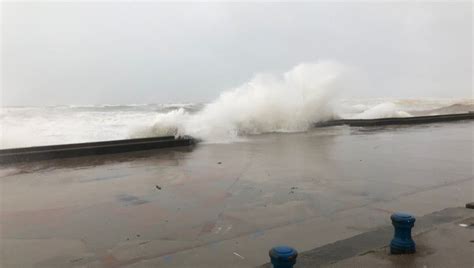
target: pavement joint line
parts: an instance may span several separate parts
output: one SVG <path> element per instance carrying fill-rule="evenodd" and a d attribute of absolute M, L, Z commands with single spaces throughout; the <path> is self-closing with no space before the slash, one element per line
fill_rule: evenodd
<path fill-rule="evenodd" d="M 334 242 L 317 248 L 306 251 L 300 253 L 295 268 L 316 267 L 332 264 L 345 259 L 369 253 L 375 250 L 386 247 L 389 243 L 393 235 L 393 228 L 391 225 L 383 226 L 371 231 L 356 235 L 352 237 Z M 465 219 L 473 216 L 474 211 L 463 207 L 456 207 L 452 208 L 448 208 L 425 215 L 417 219 L 413 232 L 414 236 L 431 230 L 439 225 Z M 270 268 L 271 264 L 267 263 L 257 267 L 264 268 Z"/>
<path fill-rule="evenodd" d="M 118 267 L 135 263 L 139 261 L 148 260 L 160 257 L 167 255 L 180 253 L 184 252 L 198 248 L 208 246 L 213 243 L 226 241 L 249 235 L 253 235 L 254 231 L 251 231 L 227 238 L 219 240 L 214 240 L 195 245 L 188 246 L 174 251 L 161 254 L 139 257 L 124 262 L 117 265 Z M 272 230 L 287 226 L 292 224 L 296 224 L 305 222 L 324 216 L 318 215 L 319 216 L 310 217 L 294 221 L 287 222 L 282 224 L 278 224 L 264 229 L 266 231 Z M 351 210 L 351 209 L 364 208 L 372 208 L 369 206 L 373 203 L 370 203 L 334 211 L 334 213 L 338 213 Z M 472 176 L 471 178 L 459 180 L 451 183 L 452 184 L 460 183 L 468 181 L 473 179 Z M 430 189 L 426 189 L 426 191 L 432 190 L 450 185 L 443 184 L 438 187 L 430 187 Z M 390 226 L 385 228 L 389 229 L 390 234 L 388 239 L 391 239 L 392 233 L 392 227 Z M 415 193 L 424 192 L 421 190 L 417 192 L 412 192 L 407 195 L 417 194 Z M 382 239 L 383 243 L 381 247 L 387 243 L 389 243 Z M 383 201 L 385 202 L 395 200 L 395 198 L 388 200 Z M 366 250 L 371 250 L 377 247 L 371 247 Z M 311 264 L 306 267 L 315 267 Z M 417 225 L 419 228 L 419 220 L 417 220 Z M 364 252 L 358 252 L 353 256 L 359 254 Z M 272 267 L 264 265 L 260 267 Z M 295 268 L 301 267 L 298 264 Z M 375 202 L 372 204 L 376 204 L 379 202 Z M 336 243 L 344 240 L 338 241 L 334 243 Z M 300 258 L 298 262 L 301 262 Z M 366 233 L 362 233 L 361 235 Z"/>

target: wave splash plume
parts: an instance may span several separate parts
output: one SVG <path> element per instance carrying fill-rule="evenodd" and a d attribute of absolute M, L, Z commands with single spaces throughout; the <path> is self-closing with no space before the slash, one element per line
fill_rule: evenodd
<path fill-rule="evenodd" d="M 245 135 L 274 132 L 293 132 L 306 131 L 315 123 L 332 119 L 362 119 L 464 113 L 474 110 L 474 99 L 470 98 L 414 98 L 410 99 L 378 98 L 339 98 L 343 93 L 356 92 L 360 79 L 355 70 L 329 60 L 317 63 L 301 64 L 282 74 L 260 74 L 241 86 L 222 93 L 217 99 L 210 103 L 129 104 L 113 105 L 72 105 L 29 107 L 0 107 L 0 148 L 8 148 L 112 140 L 169 135 L 181 136 L 188 135 L 210 142 L 229 142 L 241 140 Z"/>
<path fill-rule="evenodd" d="M 343 78 L 346 72 L 344 66 L 335 62 L 325 61 L 327 62 L 299 64 L 281 75 L 259 74 L 250 81 L 241 86 L 229 91 L 224 92 L 213 102 L 206 105 L 201 111 L 192 114 L 181 109 L 158 115 L 155 124 L 150 128 L 138 130 L 131 136 L 137 137 L 146 136 L 177 135 L 190 135 L 196 138 L 214 141 L 230 141 L 244 135 L 272 132 L 291 132 L 307 130 L 313 123 L 335 117 L 334 100 L 335 95 L 348 84 Z"/>

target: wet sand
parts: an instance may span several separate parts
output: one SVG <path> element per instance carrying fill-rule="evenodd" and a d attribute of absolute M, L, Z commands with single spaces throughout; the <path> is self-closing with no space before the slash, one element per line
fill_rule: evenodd
<path fill-rule="evenodd" d="M 1 207 L 0 211 L 1 267 L 253 267 L 268 261 L 267 250 L 276 244 L 289 244 L 303 251 L 350 237 L 389 223 L 389 215 L 394 211 L 407 211 L 420 216 L 448 207 L 462 206 L 473 198 L 473 122 L 459 122 L 418 126 L 367 128 L 334 127 L 317 129 L 304 133 L 258 135 L 238 143 L 224 144 L 199 144 L 192 148 L 163 150 L 50 161 L 1 167 L 0 173 Z"/>

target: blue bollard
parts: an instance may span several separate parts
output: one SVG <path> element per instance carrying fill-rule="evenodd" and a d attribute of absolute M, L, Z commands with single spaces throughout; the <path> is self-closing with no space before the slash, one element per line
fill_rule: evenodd
<path fill-rule="evenodd" d="M 296 263 L 296 259 L 298 254 L 296 250 L 294 248 L 286 246 L 279 246 L 272 248 L 269 252 L 269 254 L 273 268 L 293 268 L 294 264 Z"/>
<path fill-rule="evenodd" d="M 397 212 L 391 215 L 392 223 L 394 227 L 394 236 L 390 244 L 390 254 L 408 254 L 416 252 L 416 247 L 415 243 L 412 238 L 411 233 L 415 221 L 415 217 L 409 214 Z"/>

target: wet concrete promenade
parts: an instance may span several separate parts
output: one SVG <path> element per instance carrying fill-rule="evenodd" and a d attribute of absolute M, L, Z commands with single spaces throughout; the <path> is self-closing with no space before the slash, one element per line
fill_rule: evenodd
<path fill-rule="evenodd" d="M 1 267 L 254 267 L 268 262 L 268 248 L 278 244 L 288 244 L 304 251 L 352 237 L 389 223 L 389 215 L 395 211 L 408 211 L 419 217 L 445 208 L 462 206 L 473 199 L 473 122 L 457 122 L 417 126 L 364 128 L 342 126 L 316 129 L 305 133 L 259 135 L 231 144 L 199 144 L 191 148 L 167 149 L 113 155 L 64 159 L 4 166 L 0 168 L 0 233 Z"/>
<path fill-rule="evenodd" d="M 406 268 L 427 267 L 474 267 L 474 210 L 463 208 L 449 208 L 438 212 L 439 215 L 448 214 L 458 214 L 448 221 L 435 224 L 430 228 L 426 229 L 418 227 L 416 229 L 414 239 L 417 245 L 417 251 L 415 254 L 401 255 L 390 255 L 388 246 L 372 249 L 356 256 L 339 261 L 325 266 L 333 268 L 350 267 L 374 267 L 395 268 L 402 267 Z M 294 268 L 315 267 L 312 263 L 308 265 L 300 265 Z"/>

